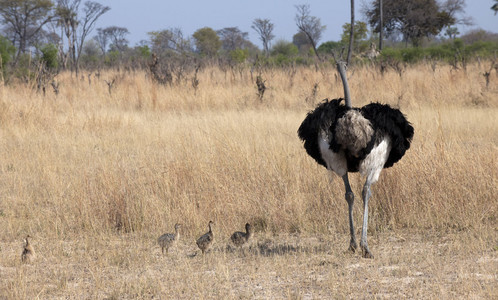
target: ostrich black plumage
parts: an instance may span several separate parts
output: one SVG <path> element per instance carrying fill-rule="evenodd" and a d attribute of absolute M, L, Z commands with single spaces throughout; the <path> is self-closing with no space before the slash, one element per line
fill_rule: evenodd
<path fill-rule="evenodd" d="M 363 223 L 360 244 L 364 257 L 373 258 L 367 244 L 368 212 L 368 202 L 371 195 L 370 186 L 377 181 L 382 169 L 390 167 L 402 158 L 405 153 L 409 148 L 415 130 L 399 110 L 383 104 L 371 103 L 361 108 L 350 108 L 340 103 L 342 99 L 325 100 L 312 111 L 308 113 L 298 130 L 298 134 L 307 152 L 319 164 L 341 176 L 344 182 L 346 192 L 345 197 L 348 204 L 350 232 L 351 237 L 350 248 L 353 252 L 357 250 L 357 245 L 353 221 L 353 212 L 354 196 L 348 178 L 348 172 L 358 172 L 367 178 L 362 191 L 364 206 Z"/>

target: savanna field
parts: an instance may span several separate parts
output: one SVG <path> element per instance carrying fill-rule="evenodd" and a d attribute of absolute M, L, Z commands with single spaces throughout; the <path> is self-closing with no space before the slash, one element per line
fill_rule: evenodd
<path fill-rule="evenodd" d="M 474 63 L 459 71 L 439 64 L 434 72 L 429 63 L 408 67 L 401 75 L 390 69 L 383 76 L 372 66 L 359 66 L 348 70 L 353 106 L 362 106 L 374 100 L 400 108 L 416 130 L 411 148 L 399 163 L 384 171 L 372 189 L 369 216 L 369 245 L 375 259 L 363 259 L 360 253 L 348 253 L 349 239 L 348 215 L 342 180 L 314 162 L 306 153 L 296 133 L 307 112 L 325 98 L 342 97 L 343 87 L 332 65 L 325 68 L 269 69 L 260 73 L 268 89 L 260 101 L 251 69 L 229 70 L 206 66 L 197 73 L 198 88 L 192 87 L 193 72 L 170 85 L 157 85 L 146 72 L 104 72 L 98 77 L 77 78 L 68 73 L 58 75 L 60 94 L 48 88 L 44 96 L 33 84 L 11 82 L 0 87 L 0 299 L 378 299 L 497 299 L 498 295 L 498 76 L 493 70 L 488 87 L 482 74 L 489 62 Z M 183 223 L 179 244 L 163 256 L 156 240 L 162 233 L 173 232 L 175 223 Z M 362 210 L 361 192 L 364 181 L 357 173 L 349 176 L 356 198 L 354 214 L 358 239 L 361 230 Z M 231 246 L 229 238 L 234 231 L 243 231 L 245 222 L 251 223 L 256 231 L 252 242 L 241 250 Z M 212 219 L 215 244 L 203 257 L 194 241 L 205 232 Z M 37 256 L 29 263 L 20 263 L 24 237 L 29 234 Z M 107 83 L 115 79 L 110 91 Z"/>

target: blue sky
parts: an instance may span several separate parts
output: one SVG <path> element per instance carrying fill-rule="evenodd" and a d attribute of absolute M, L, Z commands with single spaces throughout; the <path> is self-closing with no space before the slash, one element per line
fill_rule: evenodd
<path fill-rule="evenodd" d="M 178 0 L 174 1 L 162 0 L 94 0 L 111 8 L 111 10 L 102 16 L 96 24 L 96 28 L 111 26 L 126 27 L 131 33 L 126 37 L 130 42 L 130 46 L 134 46 L 141 40 L 148 40 L 147 32 L 179 27 L 185 36 L 190 36 L 198 29 L 205 27 L 210 27 L 215 30 L 227 27 L 238 27 L 241 31 L 249 33 L 249 39 L 261 49 L 261 44 L 256 33 L 251 27 L 253 20 L 257 18 L 268 19 L 275 25 L 274 32 L 276 37 L 274 41 L 281 39 L 291 41 L 293 36 L 297 31 L 294 19 L 296 12 L 295 5 L 310 4 L 311 15 L 320 18 L 322 24 L 327 27 L 320 42 L 340 39 L 343 24 L 350 21 L 350 0 L 305 0 L 301 1 L 271 0 Z M 494 2 L 490 0 L 466 0 L 466 15 L 472 17 L 475 25 L 470 27 L 461 27 L 459 32 L 463 33 L 475 28 L 479 28 L 498 33 L 498 15 L 494 16 L 493 12 L 490 8 Z M 365 0 L 355 0 L 356 20 L 360 21 L 364 18 L 360 11 Z M 92 35 L 96 34 L 95 30 Z"/>

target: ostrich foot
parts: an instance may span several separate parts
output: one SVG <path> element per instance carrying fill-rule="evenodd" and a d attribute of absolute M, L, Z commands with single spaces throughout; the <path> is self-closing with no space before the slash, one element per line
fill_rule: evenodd
<path fill-rule="evenodd" d="M 358 247 L 356 241 L 352 240 L 351 240 L 348 250 L 349 251 L 353 253 L 355 253 Z"/>
<path fill-rule="evenodd" d="M 368 246 L 364 246 L 360 247 L 362 248 L 362 254 L 364 258 L 366 258 L 373 259 L 374 257 L 373 255 L 368 248 Z"/>

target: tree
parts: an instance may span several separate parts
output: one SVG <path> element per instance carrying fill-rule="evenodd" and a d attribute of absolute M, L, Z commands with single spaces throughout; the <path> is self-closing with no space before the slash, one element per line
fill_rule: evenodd
<path fill-rule="evenodd" d="M 349 42 L 347 58 L 346 65 L 348 65 L 350 64 L 353 48 L 353 43 L 355 39 L 354 31 L 355 27 L 355 23 L 354 4 L 354 0 L 351 0 L 351 8 L 350 6 L 351 14 L 351 21 L 349 38 Z"/>
<path fill-rule="evenodd" d="M 384 33 L 383 27 L 383 0 L 379 0 L 379 29 L 380 27 L 379 34 L 379 51 L 382 51 L 383 47 L 383 31 Z"/>
<path fill-rule="evenodd" d="M 446 34 L 450 39 L 454 40 L 458 34 L 460 34 L 457 27 L 448 27 L 445 32 L 445 36 Z"/>
<path fill-rule="evenodd" d="M 448 12 L 441 9 L 436 0 L 407 0 L 403 1 L 391 0 L 383 0 L 383 28 L 388 36 L 397 32 L 402 32 L 405 42 L 411 41 L 414 46 L 418 46 L 422 38 L 437 35 L 445 26 L 449 26 L 455 23 L 455 18 Z M 367 8 L 365 13 L 368 19 L 370 25 L 374 28 L 374 32 L 380 32 L 379 0 L 375 0 L 370 8 Z"/>
<path fill-rule="evenodd" d="M 85 42 L 81 56 L 81 63 L 85 65 L 86 68 L 92 67 L 97 65 L 99 61 L 99 57 L 103 54 L 102 53 L 101 49 L 98 43 L 95 39 L 90 39 L 86 42 Z"/>
<path fill-rule="evenodd" d="M 105 61 L 105 56 L 110 37 L 109 36 L 105 29 L 101 28 L 97 28 L 97 34 L 93 39 L 95 40 L 103 55 Z"/>
<path fill-rule="evenodd" d="M 118 52 L 122 52 L 126 49 L 128 45 L 128 41 L 126 40 L 125 36 L 129 34 L 129 32 L 127 28 L 115 26 L 111 26 L 104 29 L 104 31 L 105 35 L 109 37 L 110 45 L 109 45 L 113 50 L 117 50 Z"/>
<path fill-rule="evenodd" d="M 459 24 L 467 25 L 468 26 L 473 25 L 472 17 L 467 17 L 463 15 L 465 11 L 465 0 L 446 0 L 443 2 L 441 2 L 440 7 L 441 11 L 445 13 L 455 22 L 447 25 L 448 27 L 452 25 Z"/>
<path fill-rule="evenodd" d="M 51 13 L 53 6 L 52 1 L 48 0 L 2 0 L 0 3 L 0 14 L 2 17 L 2 23 L 6 25 L 13 32 L 14 44 L 17 44 L 17 48 L 18 50 L 14 64 L 16 65 L 20 54 L 25 52 L 28 44 L 42 29 L 42 27 L 50 21 L 53 17 Z"/>
<path fill-rule="evenodd" d="M 185 54 L 192 51 L 192 45 L 190 39 L 184 38 L 182 31 L 178 28 L 169 29 L 158 31 L 149 32 L 150 40 L 151 38 L 152 51 L 156 53 L 160 53 L 166 50 L 172 51 L 176 53 Z"/>
<path fill-rule="evenodd" d="M 71 3 L 69 0 L 58 0 L 58 3 L 55 12 L 56 25 L 61 28 L 61 42 L 59 45 L 59 50 L 61 54 L 64 68 L 66 67 L 68 58 L 73 58 L 74 56 L 76 46 L 75 45 L 75 30 L 77 26 L 77 13 L 80 1 L 75 1 Z M 64 37 L 66 37 L 68 43 L 67 48 L 68 49 L 67 54 L 64 54 Z"/>
<path fill-rule="evenodd" d="M 222 43 L 222 47 L 224 50 L 231 51 L 238 49 L 242 49 L 246 48 L 247 44 L 248 33 L 240 31 L 237 27 L 227 27 L 217 31 L 217 33 L 220 37 Z"/>
<path fill-rule="evenodd" d="M 68 40 L 68 54 L 71 59 L 73 67 L 77 77 L 79 70 L 79 59 L 86 39 L 93 29 L 98 18 L 110 10 L 110 8 L 93 1 L 87 1 L 84 3 L 83 14 L 81 18 L 78 17 L 79 7 L 82 0 L 58 0 L 57 4 L 56 13 L 58 20 L 58 24 Z"/>
<path fill-rule="evenodd" d="M 364 22 L 355 22 L 354 28 L 353 41 L 354 41 L 353 45 L 354 49 L 359 50 L 359 43 L 367 37 L 367 31 L 368 33 L 367 24 Z M 343 28 L 343 32 L 341 35 L 341 43 L 344 45 L 348 44 L 350 41 L 351 24 L 350 23 L 346 23 L 341 27 Z"/>
<path fill-rule="evenodd" d="M 494 12 L 494 16 L 495 14 L 495 17 L 498 12 L 498 0 L 494 0 L 495 2 L 495 3 L 491 8 Z"/>
<path fill-rule="evenodd" d="M 221 47 L 222 43 L 219 37 L 216 32 L 212 28 L 208 27 L 203 27 L 205 28 L 198 29 L 193 35 L 195 45 L 198 52 L 202 55 L 209 57 L 214 57 Z"/>
<path fill-rule="evenodd" d="M 319 18 L 310 15 L 310 5 L 296 5 L 297 12 L 295 18 L 296 24 L 300 32 L 304 33 L 308 39 L 309 42 L 312 46 L 316 56 L 320 59 L 317 49 L 317 45 L 326 27 L 325 25 L 322 26 Z"/>
<path fill-rule="evenodd" d="M 312 48 L 312 46 L 307 36 L 304 32 L 299 31 L 299 32 L 294 35 L 293 38 L 292 43 L 297 47 L 300 52 L 304 53 L 309 52 L 310 48 Z"/>
<path fill-rule="evenodd" d="M 258 33 L 261 41 L 262 41 L 263 45 L 263 50 L 267 57 L 269 54 L 269 45 L 271 41 L 272 40 L 273 40 L 275 36 L 273 34 L 274 24 L 269 21 L 271 20 L 267 19 L 258 19 L 260 18 L 253 20 L 253 25 L 250 27 L 253 29 Z"/>

